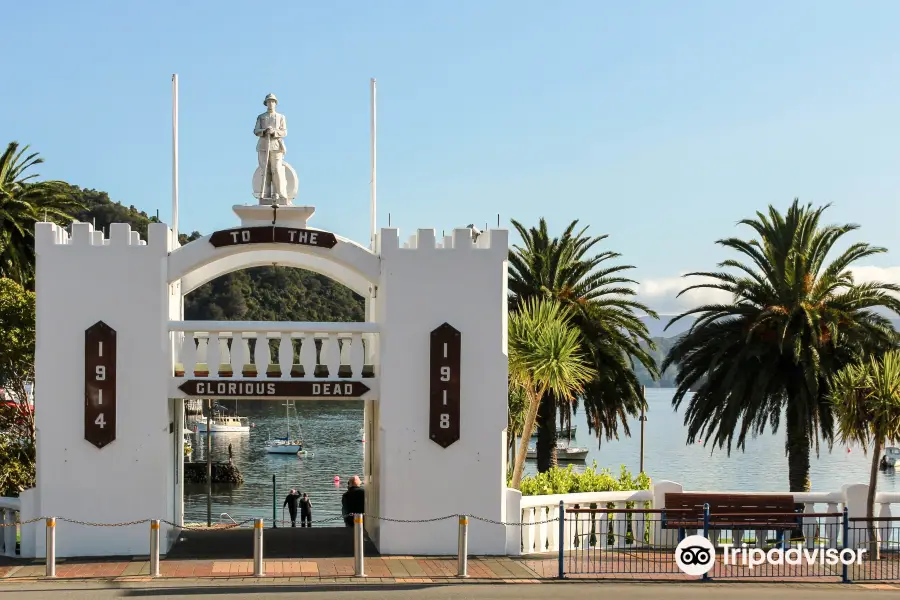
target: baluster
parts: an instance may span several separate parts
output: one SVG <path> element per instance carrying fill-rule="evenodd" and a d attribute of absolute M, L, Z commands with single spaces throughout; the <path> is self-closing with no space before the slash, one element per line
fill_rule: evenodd
<path fill-rule="evenodd" d="M 209 374 L 209 367 L 207 362 L 208 346 L 208 332 L 197 337 L 198 344 L 197 349 L 197 363 L 205 365 L 207 372 L 207 377 Z"/>
<path fill-rule="evenodd" d="M 220 358 L 221 347 L 220 343 L 219 333 L 210 333 L 208 337 L 207 352 L 207 362 L 209 373 L 209 377 L 216 378 L 219 376 L 219 369 L 221 365 Z"/>
<path fill-rule="evenodd" d="M 195 376 L 195 369 L 197 362 L 197 350 L 193 331 L 184 332 L 182 343 L 180 350 L 180 361 L 184 370 L 184 377 L 191 378 Z"/>
<path fill-rule="evenodd" d="M 632 513 L 632 532 L 633 540 L 632 547 L 639 548 L 645 546 L 644 536 L 646 531 L 646 513 Z M 640 509 L 644 508 L 644 503 L 637 502 L 635 504 L 635 508 Z"/>
<path fill-rule="evenodd" d="M 324 346 L 322 350 L 323 360 L 323 364 L 328 368 L 328 377 L 332 379 L 337 378 L 340 364 L 340 353 L 339 342 L 336 332 L 328 335 L 323 341 Z"/>
<path fill-rule="evenodd" d="M 218 365 L 221 369 L 221 365 L 230 365 L 231 361 L 228 345 L 228 339 L 233 335 L 229 332 L 219 332 L 219 348 L 220 352 Z"/>
<path fill-rule="evenodd" d="M 554 521 L 547 524 L 548 537 L 548 546 L 547 550 L 550 552 L 557 552 L 559 547 L 558 532 L 558 522 Z M 551 521 L 559 516 L 559 509 L 558 505 L 551 505 L 545 509 L 547 513 L 544 520 Z"/>
<path fill-rule="evenodd" d="M 814 548 L 816 544 L 816 531 L 818 520 L 816 517 L 804 517 L 802 522 L 803 524 L 802 528 L 805 540 L 805 546 L 808 548 Z M 803 513 L 815 513 L 815 503 L 809 502 L 804 504 L 804 508 Z"/>
<path fill-rule="evenodd" d="M 241 336 L 243 353 L 244 359 L 244 363 L 248 365 L 253 364 L 251 361 L 250 339 L 256 335 L 252 333 L 248 333 L 248 337 Z M 241 372 L 240 376 L 244 376 L 243 369 L 243 364 L 241 367 Z"/>
<path fill-rule="evenodd" d="M 292 334 L 288 332 L 284 332 L 280 334 L 280 339 L 278 351 L 280 372 L 281 378 L 286 379 L 291 377 L 292 368 L 294 364 L 294 346 Z"/>
<path fill-rule="evenodd" d="M 363 370 L 365 355 L 362 340 L 362 334 L 358 333 L 354 333 L 352 336 L 350 350 L 350 362 L 352 373 L 352 377 L 359 378 L 363 378 Z"/>
<path fill-rule="evenodd" d="M 888 519 L 892 519 L 892 514 L 891 507 L 889 502 L 883 502 L 877 516 L 881 519 L 886 519 L 879 522 L 880 526 L 877 530 L 879 537 L 882 551 L 886 551 L 890 550 L 892 528 L 893 522 Z"/>
<path fill-rule="evenodd" d="M 268 333 L 260 332 L 256 334 L 254 363 L 256 368 L 256 378 L 265 378 L 267 375 L 268 368 L 271 363 L 271 355 L 268 337 Z"/>
<path fill-rule="evenodd" d="M 826 544 L 828 548 L 837 548 L 838 538 L 841 529 L 842 517 L 825 517 L 825 530 Z M 826 512 L 832 514 L 839 512 L 839 505 L 835 502 L 829 502 L 827 506 Z"/>
<path fill-rule="evenodd" d="M 317 364 L 317 354 L 315 344 L 315 335 L 311 332 L 304 335 L 300 351 L 300 363 L 304 370 L 304 378 L 313 378 L 315 375 L 315 368 Z M 284 376 L 284 371 L 281 375 Z"/>
<path fill-rule="evenodd" d="M 613 534 L 612 547 L 616 548 L 619 540 L 617 536 L 619 529 L 618 519 L 621 515 L 617 513 L 600 512 L 596 513 L 584 512 L 586 513 L 577 513 L 579 532 L 583 534 L 582 539 L 584 545 L 582 549 L 587 550 L 591 548 L 591 538 L 592 524 L 594 528 L 595 546 L 599 549 L 608 549 L 610 545 L 609 533 Z M 599 504 L 597 508 L 604 508 L 607 504 Z M 614 509 L 617 505 L 613 502 Z"/>
<path fill-rule="evenodd" d="M 340 350 L 340 366 L 351 366 L 350 358 L 351 346 L 352 341 L 349 336 L 337 336 L 337 340 Z"/>
<path fill-rule="evenodd" d="M 530 554 L 535 551 L 534 546 L 534 512 L 535 510 L 532 506 L 527 508 L 523 509 L 523 516 L 522 520 L 524 525 L 522 528 L 522 533 L 523 553 Z"/>
<path fill-rule="evenodd" d="M 243 333 L 239 332 L 235 332 L 232 337 L 230 362 L 232 369 L 233 377 L 243 377 L 243 369 L 245 361 L 244 348 L 244 342 Z"/>
<path fill-rule="evenodd" d="M 628 513 L 615 513 L 615 547 L 621 549 L 627 548 L 627 535 Z M 628 505 L 624 502 L 618 502 L 614 505 L 616 509 L 625 509 Z"/>

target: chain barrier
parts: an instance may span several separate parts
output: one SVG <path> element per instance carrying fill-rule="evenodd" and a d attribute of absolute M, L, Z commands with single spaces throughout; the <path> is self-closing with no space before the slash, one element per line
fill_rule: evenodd
<path fill-rule="evenodd" d="M 5 522 L 0 523 L 0 528 L 11 527 L 33 523 L 40 521 L 44 521 L 46 519 L 43 517 L 39 517 L 31 519 L 25 521 Z"/>
<path fill-rule="evenodd" d="M 145 519 L 127 522 L 117 523 L 97 523 L 81 521 L 62 517 L 57 517 L 56 520 L 62 522 L 66 522 L 79 525 L 94 527 L 123 527 L 137 525 L 150 522 L 150 519 Z"/>
<path fill-rule="evenodd" d="M 554 518 L 541 521 L 525 522 L 507 522 L 494 520 L 473 515 L 456 514 L 433 518 L 419 519 L 398 519 L 368 514 L 364 514 L 364 518 L 389 522 L 419 524 L 437 522 L 464 517 L 491 524 L 505 526 L 517 526 L 521 527 L 559 522 L 559 518 Z M 192 530 L 229 529 L 253 523 L 254 517 L 235 523 L 218 523 L 210 527 L 203 525 L 179 525 L 173 522 L 161 519 L 158 521 L 177 529 Z M 149 523 L 152 519 L 146 519 L 117 523 L 99 523 L 83 521 L 61 517 L 56 517 L 57 521 L 92 527 L 125 527 Z M 4 522 L 0 523 L 0 528 L 23 525 L 44 521 L 48 517 L 37 517 L 26 521 Z M 328 518 L 311 520 L 306 522 L 313 524 L 324 524 L 344 521 L 345 516 L 336 516 Z M 276 519 L 275 524 L 291 524 L 290 520 Z M 296 522 L 301 521 L 299 517 Z M 270 522 L 269 518 L 264 520 Z"/>

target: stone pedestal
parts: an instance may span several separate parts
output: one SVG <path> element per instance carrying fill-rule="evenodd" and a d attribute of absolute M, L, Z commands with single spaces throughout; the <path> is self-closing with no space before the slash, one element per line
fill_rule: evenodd
<path fill-rule="evenodd" d="M 274 226 L 305 229 L 308 221 L 315 212 L 315 207 L 309 206 L 276 205 L 272 206 L 260 205 L 234 205 L 233 210 L 241 221 L 241 225 L 245 227 L 260 226 Z"/>

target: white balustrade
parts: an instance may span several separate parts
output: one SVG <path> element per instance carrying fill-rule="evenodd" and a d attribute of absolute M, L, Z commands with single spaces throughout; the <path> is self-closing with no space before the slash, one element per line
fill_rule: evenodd
<path fill-rule="evenodd" d="M 173 321 L 168 324 L 175 344 L 175 376 L 189 378 L 195 375 L 214 377 L 229 376 L 240 378 L 264 379 L 271 377 L 286 379 L 301 378 L 300 374 L 292 370 L 295 365 L 302 366 L 302 379 L 364 378 L 364 369 L 371 366 L 374 374 L 375 364 L 366 364 L 366 356 L 375 356 L 366 349 L 378 331 L 378 324 L 370 323 L 226 322 L 185 321 Z M 277 340 L 275 363 L 270 345 L 271 340 Z M 299 352 L 295 354 L 295 345 L 299 345 Z"/>
<path fill-rule="evenodd" d="M 565 517 L 563 540 L 558 540 L 559 501 L 563 502 L 566 509 L 594 507 L 624 509 L 628 503 L 634 503 L 634 509 L 648 508 L 661 509 L 665 506 L 652 506 L 654 494 L 652 490 L 600 492 L 521 497 L 520 504 L 522 554 L 557 553 L 561 543 L 564 550 L 589 549 L 589 544 L 600 550 L 622 550 L 645 547 L 644 533 L 650 531 L 650 547 L 677 544 L 676 536 L 660 536 L 655 540 L 653 533 L 661 518 L 661 513 L 568 513 Z M 848 504 L 844 491 L 793 493 L 795 503 L 803 505 L 801 528 L 806 548 L 841 548 L 843 543 L 842 517 L 838 516 Z M 716 546 L 725 540 L 736 546 L 773 546 L 768 540 L 780 539 L 781 531 L 751 530 L 713 531 L 709 535 Z M 891 507 L 900 505 L 900 492 L 880 492 L 876 494 L 875 516 L 881 519 L 893 518 L 898 512 Z M 875 526 L 883 550 L 898 550 L 900 540 L 891 538 L 900 527 L 900 517 L 895 521 L 876 521 Z M 851 532 L 856 531 L 856 539 L 848 541 L 860 543 L 865 536 L 865 522 L 850 522 Z M 790 492 L 738 492 L 710 491 L 709 494 L 784 494 Z M 857 507 L 856 514 L 864 514 L 865 507 Z M 816 516 L 824 513 L 836 516 Z M 795 538 L 791 544 L 801 542 Z"/>

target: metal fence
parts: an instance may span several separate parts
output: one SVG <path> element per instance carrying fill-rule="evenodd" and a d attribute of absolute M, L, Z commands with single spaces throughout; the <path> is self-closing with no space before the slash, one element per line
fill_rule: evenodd
<path fill-rule="evenodd" d="M 873 519 L 871 529 L 867 519 L 849 519 L 845 510 L 839 513 L 796 513 L 796 527 L 785 526 L 784 520 L 794 515 L 753 514 L 741 515 L 749 522 L 745 527 L 730 529 L 717 525 L 715 517 L 711 520 L 707 504 L 702 525 L 695 530 L 675 527 L 664 509 L 578 508 L 560 508 L 559 539 L 558 565 L 560 578 L 585 578 L 622 575 L 632 579 L 639 576 L 649 579 L 734 579 L 807 580 L 835 582 L 900 580 L 900 517 Z M 690 535 L 703 538 L 692 545 L 678 545 Z M 782 526 L 775 528 L 773 517 L 782 517 Z"/>

